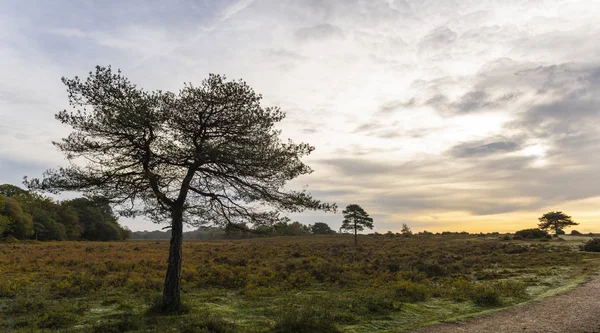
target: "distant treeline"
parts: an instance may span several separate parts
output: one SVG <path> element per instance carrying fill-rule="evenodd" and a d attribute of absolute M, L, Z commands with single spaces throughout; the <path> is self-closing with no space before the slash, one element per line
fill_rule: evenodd
<path fill-rule="evenodd" d="M 9 239 L 33 239 L 42 241 L 53 240 L 96 240 L 103 241 L 128 239 L 131 235 L 131 231 L 121 226 L 111 208 L 107 203 L 100 199 L 79 198 L 62 201 L 57 201 L 39 194 L 30 192 L 9 184 L 0 185 L 0 238 Z"/>
<path fill-rule="evenodd" d="M 319 234 L 336 234 L 326 223 L 320 222 L 310 225 L 306 225 L 299 222 L 287 222 L 285 221 L 276 223 L 271 226 L 264 226 L 250 227 L 245 224 L 231 224 L 225 228 L 211 227 L 200 227 L 196 230 L 185 232 L 183 235 L 184 239 L 197 240 L 239 239 L 244 238 L 269 237 L 280 236 L 295 236 Z M 147 240 L 156 239 L 166 240 L 171 238 L 171 233 L 168 229 L 167 231 L 145 231 L 133 232 L 131 238 L 134 239 L 143 239 Z"/>

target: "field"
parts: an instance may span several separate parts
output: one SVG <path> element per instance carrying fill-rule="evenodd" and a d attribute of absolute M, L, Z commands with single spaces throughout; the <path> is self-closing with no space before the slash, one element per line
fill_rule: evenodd
<path fill-rule="evenodd" d="M 282 237 L 244 240 L 184 243 L 183 296 L 187 311 L 177 315 L 164 316 L 153 313 L 153 306 L 160 295 L 166 264 L 168 241 L 92 242 L 65 242 L 0 244 L 0 332 L 317 332 L 394 332 L 486 312 L 548 296 L 575 286 L 600 268 L 600 255 L 579 251 L 579 245 L 586 237 L 568 237 L 568 241 L 503 241 L 498 236 L 472 235 L 422 235 L 406 237 L 360 236 L 358 248 L 353 246 L 351 237 L 343 236 Z"/>

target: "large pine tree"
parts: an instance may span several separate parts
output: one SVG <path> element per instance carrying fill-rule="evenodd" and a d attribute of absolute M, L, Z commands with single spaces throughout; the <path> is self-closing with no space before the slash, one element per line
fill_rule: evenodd
<path fill-rule="evenodd" d="M 226 225 L 274 223 L 282 211 L 300 212 L 304 209 L 333 210 L 336 206 L 320 202 L 304 191 L 288 191 L 283 188 L 288 181 L 312 171 L 300 158 L 313 151 L 313 147 L 305 143 L 282 142 L 274 125 L 286 116 L 277 108 L 261 107 L 261 97 L 243 81 L 227 81 L 223 76 L 211 75 L 198 86 L 186 85 L 177 93 L 158 91 L 148 92 L 133 84 L 119 72 L 115 73 L 109 68 L 97 67 L 86 80 L 63 78 L 73 110 L 59 112 L 55 117 L 62 123 L 71 127 L 74 132 L 55 144 L 65 155 L 71 164 L 67 167 L 47 171 L 43 180 L 33 179 L 25 182 L 30 188 L 49 191 L 80 191 L 91 197 L 100 197 L 118 205 L 119 212 L 126 216 L 145 215 L 158 222 L 169 221 L 172 232 L 162 304 L 165 311 L 177 311 L 180 307 L 180 280 L 182 260 L 182 231 L 184 223 L 199 224 L 209 222 Z"/>

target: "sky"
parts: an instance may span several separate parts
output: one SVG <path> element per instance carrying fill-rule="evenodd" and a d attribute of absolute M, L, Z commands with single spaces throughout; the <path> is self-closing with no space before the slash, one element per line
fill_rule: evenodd
<path fill-rule="evenodd" d="M 263 106 L 279 106 L 288 116 L 280 125 L 283 138 L 312 144 L 317 149 L 304 160 L 315 171 L 288 184 L 291 189 L 306 186 L 316 198 L 343 206 L 356 202 L 375 218 L 375 231 L 399 231 L 404 222 L 415 231 L 512 231 L 537 225 L 537 218 L 547 211 L 560 210 L 572 216 L 581 232 L 600 231 L 600 24 L 600 0 L 531 1 L 503 0 L 365 0 L 260 0 L 222 1 L 161 0 L 101 1 L 0 1 L 0 183 L 21 184 L 23 176 L 39 177 L 44 170 L 67 163 L 51 142 L 70 133 L 53 116 L 69 105 L 61 77 L 85 76 L 97 65 L 112 65 L 143 89 L 178 91 L 185 82 L 199 83 L 211 73 L 225 74 L 230 79 L 243 79 L 264 97 Z M 303 223 L 326 222 L 337 230 L 343 215 L 308 212 L 290 217 Z M 121 221 L 132 230 L 152 230 L 160 227 L 139 218 Z"/>

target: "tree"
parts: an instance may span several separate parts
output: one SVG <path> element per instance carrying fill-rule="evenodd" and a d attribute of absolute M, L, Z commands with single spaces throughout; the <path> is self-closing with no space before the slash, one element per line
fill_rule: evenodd
<path fill-rule="evenodd" d="M 305 143 L 282 142 L 274 125 L 286 116 L 280 109 L 260 106 L 261 98 L 244 81 L 226 81 L 226 77 L 212 74 L 197 87 L 187 84 L 177 93 L 158 91 L 148 92 L 133 84 L 119 72 L 115 73 L 109 68 L 98 66 L 84 82 L 78 78 L 62 79 L 67 88 L 72 111 L 64 110 L 55 115 L 58 120 L 74 129 L 69 136 L 54 144 L 62 151 L 70 162 L 70 166 L 46 171 L 43 179 L 25 179 L 25 183 L 30 189 L 53 192 L 68 191 L 80 191 L 92 197 L 102 197 L 114 205 L 122 216 L 144 215 L 156 222 L 170 221 L 171 235 L 168 262 L 162 300 L 163 311 L 171 312 L 180 310 L 180 281 L 182 258 L 182 231 L 184 221 L 195 226 L 206 223 L 225 224 L 248 222 L 256 225 L 272 223 L 278 220 L 282 211 L 299 212 L 307 209 L 330 211 L 335 209 L 335 204 L 323 203 L 304 191 L 283 190 L 288 181 L 313 171 L 300 160 L 313 151 L 313 147 Z"/>
<path fill-rule="evenodd" d="M 316 222 L 315 224 L 311 226 L 311 232 L 316 235 L 333 234 L 336 232 L 330 228 L 328 224 L 321 222 Z"/>
<path fill-rule="evenodd" d="M 125 229 L 120 226 L 117 218 L 107 201 L 101 198 L 96 197 L 94 198 L 78 198 L 65 202 L 68 206 L 72 207 L 78 218 L 78 223 L 76 227 L 80 230 L 81 237 L 84 239 L 98 241 L 123 240 L 127 238 Z"/>
<path fill-rule="evenodd" d="M 545 214 L 539 218 L 539 228 L 543 230 L 552 229 L 554 230 L 556 234 L 559 234 L 564 228 L 575 225 L 579 224 L 573 221 L 572 221 L 571 217 L 559 211 L 554 212 L 550 212 Z"/>
<path fill-rule="evenodd" d="M 363 208 L 356 204 L 349 204 L 343 212 L 344 219 L 342 223 L 341 230 L 354 230 L 354 242 L 357 246 L 357 235 L 358 231 L 363 231 L 365 227 L 372 229 L 373 227 L 373 219 L 365 212 Z"/>
<path fill-rule="evenodd" d="M 0 235 L 1 237 L 3 232 L 6 235 L 10 235 L 18 239 L 24 239 L 28 238 L 34 234 L 34 228 L 31 215 L 25 213 L 20 203 L 14 199 L 0 194 Z"/>
<path fill-rule="evenodd" d="M 403 223 L 402 225 L 401 234 L 405 237 L 409 237 L 413 235 L 412 231 L 411 230 L 407 224 Z"/>

